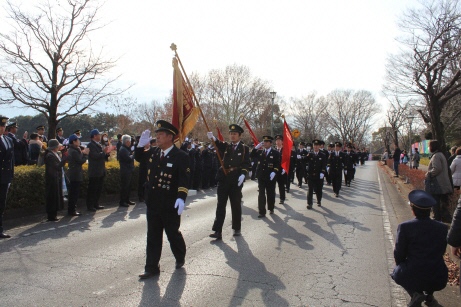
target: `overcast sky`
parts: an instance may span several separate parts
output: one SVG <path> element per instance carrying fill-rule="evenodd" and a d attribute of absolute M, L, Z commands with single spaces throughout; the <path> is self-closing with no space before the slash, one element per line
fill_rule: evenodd
<path fill-rule="evenodd" d="M 315 90 L 321 96 L 335 89 L 367 90 L 372 92 L 385 109 L 385 99 L 380 95 L 385 73 L 385 65 L 388 54 L 398 50 L 394 39 L 398 34 L 396 22 L 398 17 L 407 7 L 416 5 L 414 0 L 338 0 L 270 1 L 241 0 L 225 1 L 213 0 L 205 1 L 183 0 L 157 1 L 135 0 L 126 1 L 108 0 L 99 15 L 103 22 L 111 23 L 91 36 L 94 46 L 103 45 L 106 54 L 121 57 L 113 74 L 123 73 L 119 85 L 135 84 L 129 93 L 141 102 L 163 101 L 172 88 L 172 70 L 171 61 L 173 54 L 169 47 L 173 41 L 178 47 L 178 52 L 187 72 L 207 73 L 211 69 L 221 69 L 233 64 L 248 66 L 253 75 L 268 81 L 277 95 L 286 98 L 304 96 Z M 24 110 L 7 108 L 1 112 L 11 116 L 24 114 Z M 0 21 L 0 28 L 4 31 L 4 24 Z"/>

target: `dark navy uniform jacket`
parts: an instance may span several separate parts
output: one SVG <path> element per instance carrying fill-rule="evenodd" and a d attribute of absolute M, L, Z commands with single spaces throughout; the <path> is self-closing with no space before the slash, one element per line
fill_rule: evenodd
<path fill-rule="evenodd" d="M 1 169 L 0 174 L 0 184 L 8 184 L 12 181 L 14 174 L 14 144 L 12 140 L 8 136 L 4 136 L 5 141 L 9 143 L 9 148 L 7 149 L 0 138 L 0 160 L 1 166 L 0 164 Z"/>
<path fill-rule="evenodd" d="M 253 149 L 251 153 L 251 157 L 258 157 L 257 177 L 261 180 L 270 180 L 270 174 L 273 172 L 277 173 L 280 168 L 281 156 L 279 152 L 272 148 L 267 156 L 265 155 L 266 149 L 261 150 Z"/>
<path fill-rule="evenodd" d="M 307 156 L 303 157 L 303 160 L 306 164 L 306 168 L 309 179 L 315 180 L 319 180 L 320 179 L 320 175 L 321 173 L 325 174 L 326 172 L 327 160 L 327 156 L 321 151 L 319 151 L 317 155 L 316 155 L 314 151 L 312 151 L 307 154 Z"/>
<path fill-rule="evenodd" d="M 448 227 L 442 223 L 428 218 L 417 218 L 404 222 L 398 226 L 397 239 L 395 244 L 394 255 L 396 266 L 393 271 L 392 276 L 396 283 L 407 289 L 420 292 L 425 291 L 438 291 L 446 287 L 448 279 L 448 270 L 445 264 L 443 257 L 446 250 Z"/>
<path fill-rule="evenodd" d="M 231 143 L 223 142 L 216 140 L 215 143 L 218 148 L 219 152 L 223 154 L 222 158 L 224 166 L 228 173 L 227 177 L 233 179 L 238 178 L 242 173 L 246 177 L 249 171 L 250 167 L 250 160 L 249 147 L 245 145 L 240 141 L 234 151 L 233 147 Z M 224 179 L 224 175 L 221 167 L 220 167 L 217 178 L 220 180 Z"/>
<path fill-rule="evenodd" d="M 330 175 L 341 173 L 345 165 L 345 155 L 343 152 L 339 152 L 339 156 L 336 156 L 336 151 L 332 151 L 329 156 L 327 165 L 330 169 L 329 170 Z"/>

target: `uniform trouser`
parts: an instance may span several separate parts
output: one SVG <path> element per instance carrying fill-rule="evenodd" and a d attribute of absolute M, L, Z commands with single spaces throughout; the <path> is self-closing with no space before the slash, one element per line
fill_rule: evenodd
<path fill-rule="evenodd" d="M 70 181 L 70 183 L 68 187 L 68 213 L 73 213 L 77 211 L 77 205 L 80 189 L 81 181 Z"/>
<path fill-rule="evenodd" d="M 145 198 L 144 192 L 145 190 L 145 184 L 147 180 L 148 171 L 147 166 L 148 165 L 142 166 L 140 164 L 139 168 L 138 185 L 138 197 L 140 200 Z"/>
<path fill-rule="evenodd" d="M 225 219 L 226 213 L 227 200 L 229 199 L 231 207 L 232 217 L 232 229 L 237 230 L 241 230 L 242 207 L 241 206 L 242 191 L 243 183 L 239 188 L 238 183 L 238 177 L 227 175 L 223 180 L 219 181 L 217 191 L 217 200 L 218 200 L 216 212 L 216 217 L 213 225 L 212 230 L 221 233 Z"/>
<path fill-rule="evenodd" d="M 341 190 L 342 180 L 342 172 L 337 173 L 339 174 L 332 174 L 330 173 L 333 190 L 333 191 L 335 194 L 339 194 L 340 188 Z"/>
<path fill-rule="evenodd" d="M 184 261 L 186 253 L 186 245 L 183 237 L 179 229 L 181 220 L 176 210 L 169 210 L 166 212 L 155 212 L 147 207 L 146 217 L 147 219 L 147 239 L 145 272 L 153 272 L 158 270 L 162 251 L 163 241 L 163 230 L 166 234 L 173 254 L 177 262 L 181 262 Z"/>
<path fill-rule="evenodd" d="M 299 187 L 300 186 L 301 186 L 303 181 L 304 173 L 304 166 L 300 166 L 298 167 L 297 165 L 296 170 L 296 175 Z"/>
<path fill-rule="evenodd" d="M 202 184 L 202 188 L 204 189 L 208 189 L 210 186 L 210 181 L 212 177 L 211 176 L 211 166 L 209 167 L 204 167 L 203 171 Z"/>
<path fill-rule="evenodd" d="M 350 184 L 353 177 L 353 172 L 354 171 L 350 170 L 345 170 L 344 173 L 345 184 L 347 185 Z M 346 172 L 346 171 L 347 171 L 347 175 Z"/>
<path fill-rule="evenodd" d="M 257 167 L 257 163 L 256 162 L 252 165 L 251 170 L 252 168 L 252 173 L 251 180 L 255 180 L 256 178 Z"/>
<path fill-rule="evenodd" d="M 275 206 L 275 190 L 276 180 L 263 179 L 259 178 L 258 181 L 259 194 L 258 197 L 258 208 L 259 212 L 262 216 L 266 214 L 266 199 L 267 201 L 267 209 L 271 211 L 273 211 Z M 267 199 L 266 197 L 267 194 Z"/>
<path fill-rule="evenodd" d="M 282 175 L 280 172 L 276 177 L 277 181 L 278 188 L 279 192 L 280 200 L 285 200 L 286 197 L 285 192 L 286 192 L 285 190 L 287 183 L 287 175 L 286 173 Z"/>
<path fill-rule="evenodd" d="M 317 200 L 317 203 L 321 202 L 322 198 L 322 194 L 324 181 L 323 179 L 309 179 L 308 181 L 309 191 L 308 189 L 307 203 L 310 205 L 314 204 L 313 203 L 313 194 L 315 190 L 315 192 Z"/>
<path fill-rule="evenodd" d="M 201 186 L 202 176 L 202 171 L 201 167 L 196 167 L 193 177 L 192 186 L 194 190 L 199 190 Z"/>
<path fill-rule="evenodd" d="M 89 181 L 87 195 L 87 200 L 86 204 L 88 209 L 94 208 L 95 207 L 99 205 L 99 201 L 101 193 L 103 188 L 104 176 L 100 176 L 102 177 L 89 177 Z"/>
<path fill-rule="evenodd" d="M 290 186 L 293 180 L 294 176 L 294 171 L 292 170 L 290 170 L 290 172 L 287 176 L 286 187 L 286 191 L 289 192 L 290 190 Z"/>
<path fill-rule="evenodd" d="M 120 172 L 120 204 L 127 203 L 129 202 L 131 187 L 131 182 L 132 172 Z"/>
<path fill-rule="evenodd" d="M 9 187 L 9 184 L 0 184 L 0 233 L 3 233 L 4 229 L 3 228 L 3 215 L 6 207 L 6 203 L 7 195 Z"/>

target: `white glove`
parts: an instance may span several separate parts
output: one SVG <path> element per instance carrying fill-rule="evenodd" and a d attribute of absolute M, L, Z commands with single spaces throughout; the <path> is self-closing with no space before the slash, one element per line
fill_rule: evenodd
<path fill-rule="evenodd" d="M 174 209 L 175 208 L 179 209 L 178 210 L 178 215 L 181 215 L 184 209 L 185 204 L 183 199 L 182 198 L 178 198 L 175 203 Z"/>
<path fill-rule="evenodd" d="M 251 162 L 251 166 L 255 165 L 254 164 L 254 162 Z"/>
<path fill-rule="evenodd" d="M 249 174 L 250 177 L 252 177 L 252 171 L 250 171 Z"/>
<path fill-rule="evenodd" d="M 255 147 L 255 149 L 258 149 L 262 147 L 263 146 L 263 142 L 258 143 Z"/>
<path fill-rule="evenodd" d="M 239 176 L 238 181 L 238 186 L 241 186 L 243 183 L 245 179 L 245 174 L 244 176 L 243 174 Z"/>
<path fill-rule="evenodd" d="M 212 132 L 210 131 L 211 132 L 207 132 L 207 135 L 208 139 L 216 141 L 216 138 L 214 137 Z"/>
<path fill-rule="evenodd" d="M 150 141 L 150 130 L 147 130 L 143 131 L 140 137 L 137 147 L 143 147 L 147 145 Z"/>
<path fill-rule="evenodd" d="M 323 179 L 324 178 L 324 174 L 322 173 L 320 173 L 320 179 Z"/>
<path fill-rule="evenodd" d="M 344 171 L 345 175 L 347 175 L 347 170 Z"/>
<path fill-rule="evenodd" d="M 281 174 L 284 175 L 285 173 L 285 169 L 282 169 L 282 170 Z"/>
<path fill-rule="evenodd" d="M 191 143 L 191 148 L 194 149 L 195 148 L 195 144 L 193 143 Z"/>
<path fill-rule="evenodd" d="M 301 155 L 297 155 L 297 159 L 301 159 Z"/>
<path fill-rule="evenodd" d="M 271 182 L 274 178 L 276 174 L 274 173 L 276 172 L 271 172 L 270 177 Z"/>

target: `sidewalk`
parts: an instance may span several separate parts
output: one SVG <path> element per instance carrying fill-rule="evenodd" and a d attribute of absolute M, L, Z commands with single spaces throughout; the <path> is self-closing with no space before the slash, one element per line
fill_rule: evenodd
<path fill-rule="evenodd" d="M 398 208 L 395 208 L 399 215 L 399 223 L 409 219 L 413 218 L 411 211 L 406 209 L 407 203 L 407 199 L 409 192 L 414 188 L 409 184 L 405 184 L 405 178 L 399 177 L 398 178 L 394 177 L 394 171 L 390 169 L 387 165 L 379 165 L 380 170 L 387 174 L 389 180 L 395 187 L 398 192 L 402 198 L 402 201 L 397 204 Z M 461 306 L 461 297 L 459 289 L 459 286 L 453 286 L 447 285 L 446 288 L 441 291 L 436 292 L 435 296 L 441 306 L 448 307 L 457 306 Z M 428 167 L 424 165 L 420 165 L 419 169 L 426 171 Z M 396 236 L 396 229 L 392 229 L 394 237 Z M 447 252 L 450 256 L 451 251 L 449 250 L 449 246 L 447 246 Z M 458 263 L 459 266 L 459 260 Z"/>

